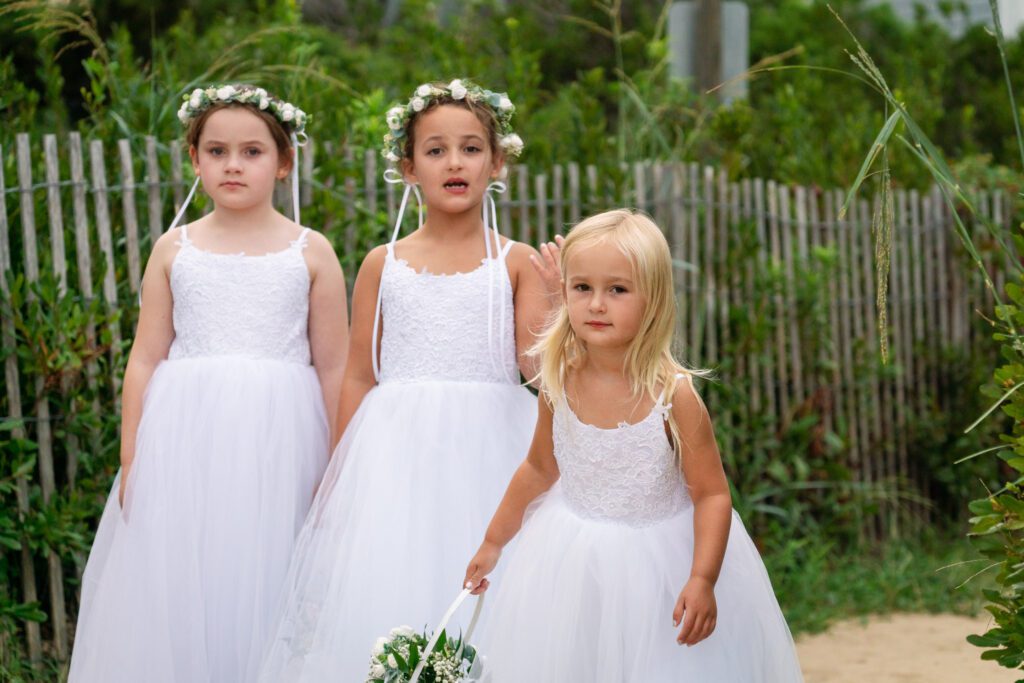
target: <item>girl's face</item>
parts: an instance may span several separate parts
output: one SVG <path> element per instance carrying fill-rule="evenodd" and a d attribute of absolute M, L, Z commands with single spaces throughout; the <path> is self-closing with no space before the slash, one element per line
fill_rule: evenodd
<path fill-rule="evenodd" d="M 567 260 L 565 282 L 569 322 L 576 335 L 590 348 L 601 348 L 625 351 L 639 332 L 646 302 L 638 291 L 630 261 L 614 244 L 599 242 L 570 252 Z"/>
<path fill-rule="evenodd" d="M 281 156 L 266 123 L 246 108 L 231 107 L 217 110 L 208 117 L 200 134 L 198 147 L 189 148 L 195 172 L 201 177 L 204 190 L 209 194 L 218 208 L 242 210 L 270 204 L 276 180 L 284 178 L 290 170 L 289 160 Z"/>
<path fill-rule="evenodd" d="M 419 183 L 429 210 L 455 214 L 478 208 L 489 183 L 500 171 L 503 160 L 495 157 L 489 143 L 487 130 L 474 113 L 457 105 L 442 105 L 418 117 L 415 123 L 415 140 L 412 160 L 404 165 L 408 181 Z"/>

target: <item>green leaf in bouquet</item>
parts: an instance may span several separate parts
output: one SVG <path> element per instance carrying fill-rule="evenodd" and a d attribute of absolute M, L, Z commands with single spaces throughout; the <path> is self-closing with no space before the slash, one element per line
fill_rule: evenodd
<path fill-rule="evenodd" d="M 446 631 L 442 630 L 438 638 L 437 642 L 435 646 L 435 651 L 443 652 L 447 643 L 447 638 Z"/>
<path fill-rule="evenodd" d="M 410 641 L 410 646 L 408 660 L 410 668 L 413 670 L 417 667 L 420 661 L 420 657 L 419 644 L 414 640 Z"/>

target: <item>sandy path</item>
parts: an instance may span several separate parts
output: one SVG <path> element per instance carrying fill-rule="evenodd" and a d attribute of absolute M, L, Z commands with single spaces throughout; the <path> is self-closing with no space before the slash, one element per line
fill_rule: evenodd
<path fill-rule="evenodd" d="M 807 683 L 976 683 L 1012 683 L 1024 677 L 1024 671 L 1015 672 L 979 659 L 982 650 L 964 641 L 966 635 L 986 631 L 989 620 L 986 615 L 970 617 L 952 615 L 896 614 L 868 618 L 866 622 L 859 619 L 847 620 L 833 625 L 827 632 L 798 638 L 797 649 Z"/>

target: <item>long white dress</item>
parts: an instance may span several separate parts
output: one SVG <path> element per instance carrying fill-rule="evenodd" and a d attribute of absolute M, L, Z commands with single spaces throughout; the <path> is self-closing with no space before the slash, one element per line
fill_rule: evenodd
<path fill-rule="evenodd" d="M 528 450 L 536 418 L 536 398 L 517 381 L 511 285 L 502 262 L 512 242 L 503 251 L 471 272 L 442 276 L 415 271 L 388 246 L 379 291 L 383 318 L 379 383 L 364 398 L 335 452 L 296 547 L 278 634 L 269 650 L 260 680 L 276 683 L 365 681 L 374 640 L 403 623 L 418 629 L 433 626 L 460 589 L 466 564 L 478 545 L 512 475 Z"/>
<path fill-rule="evenodd" d="M 581 422 L 564 400 L 555 409 L 553 421 L 554 453 L 561 472 L 560 480 L 529 513 L 503 576 L 492 583 L 493 601 L 483 609 L 490 616 L 475 644 L 485 660 L 484 679 L 490 683 L 565 683 L 570 681 L 592 683 L 799 683 L 802 678 L 790 632 L 777 603 L 763 563 L 735 511 L 720 577 L 714 590 L 718 608 L 717 628 L 709 638 L 692 647 L 676 645 L 679 628 L 672 625 L 672 613 L 693 561 L 693 507 L 664 428 L 668 408 L 659 402 L 645 420 L 604 430 Z"/>
<path fill-rule="evenodd" d="M 117 503 L 120 474 L 114 482 L 84 574 L 81 605 L 70 672 L 71 683 L 227 683 L 251 681 L 263 653 L 294 542 L 328 459 L 329 437 L 320 384 L 310 361 L 307 327 L 310 281 L 303 251 L 306 233 L 284 250 L 264 256 L 213 254 L 194 247 L 184 227 L 170 277 L 175 335 L 167 360 L 159 364 L 147 387 L 124 508 Z"/>

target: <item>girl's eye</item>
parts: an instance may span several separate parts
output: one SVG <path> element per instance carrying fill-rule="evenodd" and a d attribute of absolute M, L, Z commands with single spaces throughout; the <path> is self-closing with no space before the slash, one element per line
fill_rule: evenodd
<path fill-rule="evenodd" d="M 613 293 L 618 294 L 626 293 L 627 291 L 624 287 L 620 286 L 614 286 L 610 289 Z"/>
<path fill-rule="evenodd" d="M 581 283 L 574 286 L 574 290 L 582 292 L 589 291 L 590 287 L 586 284 Z"/>
<path fill-rule="evenodd" d="M 260 155 L 263 151 L 258 148 L 249 148 L 245 151 L 246 155 L 254 157 Z"/>
<path fill-rule="evenodd" d="M 214 156 L 221 156 L 224 152 L 223 148 L 219 147 L 212 147 L 214 148 L 209 148 L 208 153 Z"/>
<path fill-rule="evenodd" d="M 466 153 L 476 153 L 482 151 L 478 146 L 472 145 L 470 145 L 465 148 Z"/>
<path fill-rule="evenodd" d="M 426 154 L 429 156 L 435 156 L 440 154 L 443 150 L 439 147 L 435 147 L 427 150 Z"/>

